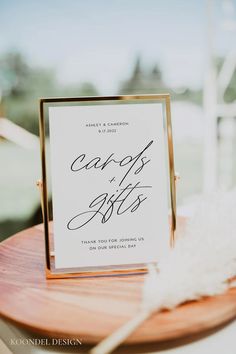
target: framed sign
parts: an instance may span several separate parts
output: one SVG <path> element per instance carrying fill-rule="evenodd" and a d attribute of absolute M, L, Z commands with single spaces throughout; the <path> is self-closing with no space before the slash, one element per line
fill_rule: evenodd
<path fill-rule="evenodd" d="M 42 175 L 42 208 L 44 221 L 46 260 L 46 273 L 48 278 L 95 275 L 102 275 L 114 273 L 141 272 L 145 270 L 148 263 L 157 263 L 159 257 L 173 243 L 176 224 L 176 206 L 174 164 L 169 94 L 153 95 L 64 98 L 44 98 L 40 100 L 40 128 Z M 49 228 L 49 191 L 52 196 L 53 230 Z"/>

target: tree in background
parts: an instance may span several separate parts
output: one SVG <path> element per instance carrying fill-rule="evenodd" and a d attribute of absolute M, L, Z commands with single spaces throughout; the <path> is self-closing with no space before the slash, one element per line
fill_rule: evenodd
<path fill-rule="evenodd" d="M 0 57 L 0 92 L 2 96 L 3 112 L 6 117 L 34 134 L 38 134 L 38 98 L 43 97 L 68 96 L 72 96 L 99 95 L 93 84 L 89 83 L 83 83 L 75 85 L 65 86 L 58 84 L 55 71 L 50 69 L 31 67 L 23 56 L 23 55 L 18 52 L 9 52 Z"/>
<path fill-rule="evenodd" d="M 0 85 L 2 92 L 3 96 L 10 96 L 14 97 L 21 96 L 25 93 L 27 85 L 27 81 L 29 74 L 29 68 L 23 57 L 20 53 L 16 52 L 7 52 L 0 60 Z"/>
<path fill-rule="evenodd" d="M 137 57 L 131 76 L 129 79 L 123 82 L 120 88 L 119 93 L 124 94 L 150 93 L 157 93 L 166 91 L 166 86 L 162 79 L 162 74 L 157 64 L 149 71 L 146 72 L 141 65 L 141 61 L 140 57 Z"/>
<path fill-rule="evenodd" d="M 169 86 L 165 82 L 163 78 L 162 72 L 158 64 L 154 64 L 154 66 L 147 70 L 143 69 L 140 57 L 137 58 L 134 65 L 133 71 L 129 79 L 124 81 L 121 85 L 118 94 L 146 94 L 170 93 L 173 100 L 185 100 L 194 102 L 200 104 L 202 100 L 202 90 L 194 91 L 187 88 L 182 88 L 174 89 Z"/>

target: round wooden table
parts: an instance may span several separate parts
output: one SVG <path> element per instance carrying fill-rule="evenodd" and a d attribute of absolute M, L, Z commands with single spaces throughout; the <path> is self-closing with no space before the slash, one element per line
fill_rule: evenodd
<path fill-rule="evenodd" d="M 95 344 L 108 335 L 135 315 L 139 308 L 144 275 L 120 276 L 92 278 L 54 279 L 47 280 L 45 276 L 44 259 L 44 238 L 42 224 L 23 231 L 11 237 L 0 244 L 0 266 L 1 280 L 0 313 L 2 317 L 21 327 L 41 335 L 56 338 L 80 338 L 84 344 Z M 172 311 L 165 311 L 155 314 L 144 323 L 126 340 L 125 344 L 138 344 L 185 340 L 212 330 L 236 317 L 236 289 L 233 289 L 223 295 L 209 298 L 196 302 L 187 303 Z M 179 231 L 184 225 L 184 219 L 178 219 Z"/>

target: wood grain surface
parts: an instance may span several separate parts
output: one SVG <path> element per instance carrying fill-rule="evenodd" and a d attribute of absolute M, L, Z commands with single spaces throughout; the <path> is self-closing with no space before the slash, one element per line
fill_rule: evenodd
<path fill-rule="evenodd" d="M 43 228 L 39 225 L 19 233 L 0 244 L 0 271 L 1 275 L 0 286 L 1 290 L 0 301 L 0 313 L 2 317 L 12 321 L 16 324 L 41 335 L 57 338 L 80 338 L 86 344 L 92 344 L 96 343 L 108 335 L 132 317 L 139 308 L 143 279 L 143 275 L 105 277 L 95 278 L 45 279 Z M 127 339 L 126 344 L 166 341 L 197 334 L 206 330 L 212 329 L 236 317 L 236 289 L 233 289 L 223 295 L 185 304 L 170 312 L 166 311 L 154 315 L 149 319 Z M 184 220 L 178 219 L 180 228 L 184 226 Z"/>

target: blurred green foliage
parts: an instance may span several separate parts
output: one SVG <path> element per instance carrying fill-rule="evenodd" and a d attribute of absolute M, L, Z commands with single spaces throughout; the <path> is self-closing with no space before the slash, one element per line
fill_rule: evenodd
<path fill-rule="evenodd" d="M 32 67 L 20 52 L 7 52 L 0 57 L 0 93 L 2 96 L 2 109 L 6 117 L 33 133 L 38 135 L 38 98 L 43 97 L 70 96 L 95 96 L 100 94 L 93 84 L 88 82 L 72 85 L 64 86 L 58 83 L 54 69 Z M 135 63 L 130 77 L 123 81 L 118 90 L 118 94 L 153 93 L 161 93 L 166 92 L 170 93 L 173 100 L 177 100 L 190 101 L 198 104 L 202 104 L 202 90 L 192 90 L 186 87 L 175 89 L 168 86 L 163 79 L 162 71 L 157 64 L 147 70 L 142 65 L 139 56 Z M 232 102 L 236 96 L 236 74 L 235 72 L 226 91 L 224 99 L 228 102 Z M 223 59 L 219 57 L 216 61 L 216 65 L 218 72 L 222 66 Z"/>
<path fill-rule="evenodd" d="M 231 103 L 235 101 L 236 97 L 236 70 L 234 70 L 234 71 L 228 86 L 226 90 L 224 95 L 224 99 L 226 103 Z M 222 70 L 223 61 L 224 63 L 224 58 L 217 58 L 216 61 L 216 66 L 217 72 L 220 72 L 221 68 Z"/>
<path fill-rule="evenodd" d="M 98 92 L 92 83 L 83 83 L 79 85 L 75 85 L 65 86 L 58 84 L 55 71 L 53 69 L 39 68 L 31 67 L 23 56 L 17 52 L 9 52 L 0 57 L 0 90 L 2 93 L 2 103 L 4 115 L 6 117 L 34 134 L 38 134 L 38 99 L 41 97 L 74 96 L 98 95 Z"/>

